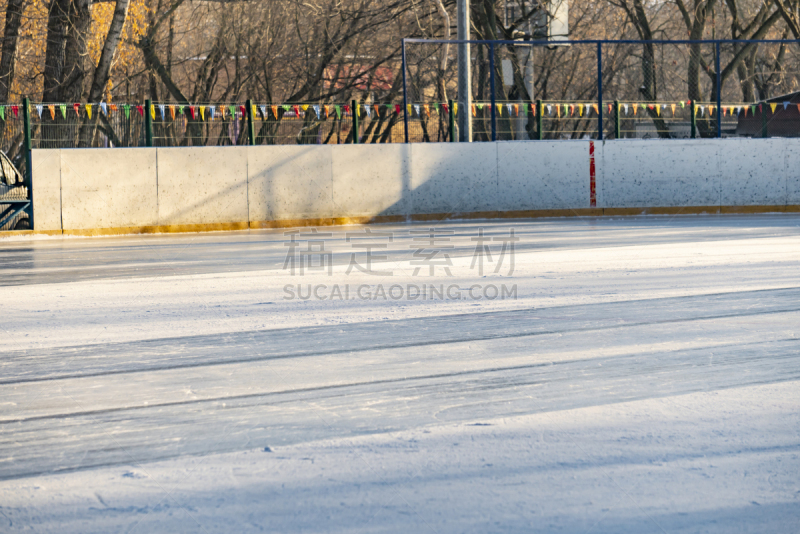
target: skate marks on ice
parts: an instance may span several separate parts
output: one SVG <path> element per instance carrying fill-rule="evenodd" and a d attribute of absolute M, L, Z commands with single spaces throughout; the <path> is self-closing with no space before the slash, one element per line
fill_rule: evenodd
<path fill-rule="evenodd" d="M 178 338 L 163 340 L 4 353 L 0 413 L 0 479 L 192 455 L 249 449 L 268 444 L 281 445 L 439 424 L 538 413 L 800 379 L 800 340 L 796 336 L 800 288 L 772 290 L 393 321 Z"/>

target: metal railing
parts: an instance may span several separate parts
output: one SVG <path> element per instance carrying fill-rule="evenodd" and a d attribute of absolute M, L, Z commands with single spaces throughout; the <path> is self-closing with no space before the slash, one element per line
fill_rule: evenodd
<path fill-rule="evenodd" d="M 800 136 L 800 40 L 721 40 L 635 41 L 631 40 L 523 41 L 477 41 L 404 39 L 402 54 L 404 108 L 444 98 L 480 109 L 472 111 L 472 141 L 532 139 L 576 139 L 734 137 Z M 458 50 L 469 51 L 471 89 L 469 95 L 458 95 Z M 537 110 L 539 101 L 545 105 L 545 114 L 528 113 L 527 121 L 516 120 L 519 107 Z M 414 142 L 412 130 L 407 126 L 406 142 Z M 617 102 L 624 113 L 618 114 Z"/>

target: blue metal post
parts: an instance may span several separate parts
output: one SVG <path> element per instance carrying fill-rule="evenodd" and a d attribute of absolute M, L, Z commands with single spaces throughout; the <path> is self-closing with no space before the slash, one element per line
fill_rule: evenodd
<path fill-rule="evenodd" d="M 491 103 L 491 126 L 492 140 L 493 142 L 497 140 L 496 129 L 496 107 L 495 84 L 495 79 L 494 42 L 490 42 L 490 81 Z"/>
<path fill-rule="evenodd" d="M 597 71 L 598 99 L 598 140 L 603 140 L 603 99 L 602 76 L 602 43 L 598 42 L 597 45 Z"/>
<path fill-rule="evenodd" d="M 409 143 L 408 113 L 407 83 L 406 76 L 406 70 L 407 66 L 406 59 L 406 42 L 403 38 L 402 45 L 402 63 L 403 95 L 403 105 L 404 127 L 404 135 L 405 143 Z"/>
<path fill-rule="evenodd" d="M 721 98 L 721 83 L 720 60 L 720 43 L 718 40 L 715 44 L 715 51 L 716 87 L 717 123 L 717 137 L 721 138 L 722 119 Z"/>

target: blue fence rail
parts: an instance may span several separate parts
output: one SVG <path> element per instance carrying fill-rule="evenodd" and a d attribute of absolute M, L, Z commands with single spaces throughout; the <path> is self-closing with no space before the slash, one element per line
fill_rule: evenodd
<path fill-rule="evenodd" d="M 650 40 L 503 41 L 404 39 L 402 53 L 402 63 L 406 133 L 414 117 L 413 109 L 432 100 L 452 99 L 478 122 L 471 140 L 592 138 L 649 137 L 669 138 L 692 137 L 739 137 L 800 136 L 800 40 Z M 592 121 L 574 114 L 537 116 L 540 101 L 582 108 L 590 105 Z M 467 96 L 458 94 L 458 50 L 469 50 L 471 93 Z M 528 119 L 508 125 L 510 116 L 503 117 L 504 107 L 510 104 L 527 105 Z M 564 126 L 542 130 L 542 121 L 564 121 Z M 471 99 L 490 109 L 488 114 L 477 113 Z M 565 121 L 582 118 L 581 125 Z"/>

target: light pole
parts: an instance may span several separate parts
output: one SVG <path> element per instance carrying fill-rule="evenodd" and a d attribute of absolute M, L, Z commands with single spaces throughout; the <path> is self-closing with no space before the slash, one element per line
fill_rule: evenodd
<path fill-rule="evenodd" d="M 472 142 L 472 134 L 471 107 L 472 103 L 471 90 L 471 70 L 470 47 L 469 43 L 459 43 L 458 48 L 458 105 L 461 110 L 458 114 L 459 140 L 463 142 Z M 464 41 L 470 39 L 470 9 L 469 0 L 458 0 L 457 8 L 458 30 L 457 39 Z"/>

